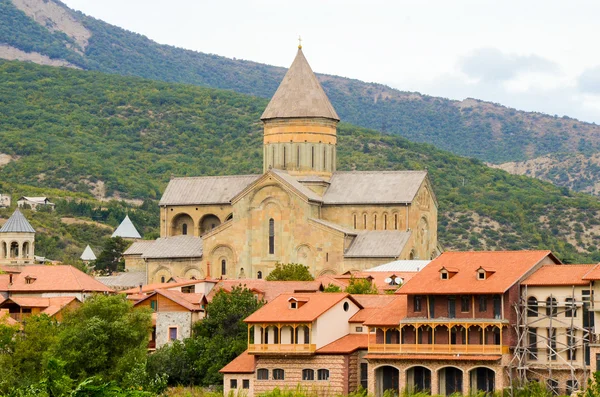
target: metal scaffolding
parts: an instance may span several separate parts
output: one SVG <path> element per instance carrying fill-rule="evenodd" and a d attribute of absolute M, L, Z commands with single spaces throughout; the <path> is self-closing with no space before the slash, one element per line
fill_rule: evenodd
<path fill-rule="evenodd" d="M 512 360 L 507 367 L 508 375 L 511 382 L 511 388 L 522 386 L 532 380 L 543 382 L 550 389 L 557 388 L 557 383 L 552 373 L 568 371 L 571 387 L 583 386 L 589 374 L 589 345 L 593 336 L 593 314 L 590 309 L 593 303 L 591 287 L 589 295 L 576 296 L 575 287 L 571 286 L 571 294 L 566 296 L 551 294 L 544 302 L 537 302 L 534 308 L 528 300 L 527 286 L 524 286 L 519 301 L 513 304 L 516 315 L 516 322 L 513 326 L 515 330 L 517 339 Z M 540 328 L 546 331 L 539 333 Z"/>

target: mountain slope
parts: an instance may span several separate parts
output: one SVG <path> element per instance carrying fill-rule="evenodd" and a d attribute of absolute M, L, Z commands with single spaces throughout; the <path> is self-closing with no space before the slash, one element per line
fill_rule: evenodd
<path fill-rule="evenodd" d="M 333 76 L 320 75 L 320 80 L 342 120 L 357 125 L 403 136 L 413 141 L 431 143 L 442 149 L 494 163 L 513 161 L 524 161 L 551 153 L 596 152 L 600 151 L 600 126 L 571 119 L 518 111 L 495 104 L 474 100 L 455 101 L 395 90 L 386 86 Z M 285 71 L 281 68 L 195 52 L 158 44 L 142 36 L 116 27 L 74 11 L 54 0 L 0 0 L 0 42 L 14 51 L 25 51 L 35 62 L 42 55 L 81 68 L 125 75 L 132 75 L 170 82 L 179 82 L 231 90 L 267 98 L 273 94 Z M 3 51 L 0 45 L 0 57 L 8 57 L 8 50 Z"/>
<path fill-rule="evenodd" d="M 107 193 L 125 197 L 157 199 L 171 176 L 234 174 L 258 172 L 262 169 L 262 126 L 258 119 L 268 100 L 226 91 L 69 69 L 40 66 L 29 63 L 0 61 L 0 151 L 12 160 L 0 168 L 1 180 L 13 183 L 22 182 L 42 187 L 66 188 L 88 194 L 103 186 Z M 413 143 L 403 138 L 342 123 L 339 130 L 338 170 L 428 169 L 439 201 L 440 217 L 439 233 L 441 242 L 447 249 L 507 249 L 546 248 L 554 250 L 563 260 L 585 262 L 600 260 L 597 248 L 600 237 L 600 202 L 591 196 L 576 194 L 535 179 L 511 175 L 503 171 L 489 168 L 478 160 L 462 158 L 426 144 Z"/>

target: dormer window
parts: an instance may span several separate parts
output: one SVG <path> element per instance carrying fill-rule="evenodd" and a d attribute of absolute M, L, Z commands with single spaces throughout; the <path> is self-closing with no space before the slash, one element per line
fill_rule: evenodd
<path fill-rule="evenodd" d="M 496 269 L 479 267 L 477 270 L 477 276 L 476 274 L 477 280 L 485 280 L 491 276 L 495 273 L 495 270 Z"/>
<path fill-rule="evenodd" d="M 445 280 L 447 280 L 453 277 L 458 273 L 458 269 L 456 268 L 452 268 L 442 267 L 439 272 L 440 272 L 440 279 Z"/>
<path fill-rule="evenodd" d="M 440 277 L 442 280 L 446 280 L 449 279 L 449 275 L 447 271 L 446 272 L 445 270 L 440 273 Z"/>
<path fill-rule="evenodd" d="M 36 278 L 37 277 L 31 276 L 26 276 L 25 279 L 25 283 L 28 284 L 33 284 L 35 282 Z"/>
<path fill-rule="evenodd" d="M 297 309 L 297 302 L 295 301 L 291 301 L 290 304 L 290 309 Z"/>
<path fill-rule="evenodd" d="M 297 309 L 299 308 L 309 300 L 305 298 L 298 298 L 292 297 L 288 299 L 290 309 Z"/>
<path fill-rule="evenodd" d="M 478 280 L 485 280 L 486 278 L 486 272 L 482 269 L 478 271 L 477 276 Z"/>

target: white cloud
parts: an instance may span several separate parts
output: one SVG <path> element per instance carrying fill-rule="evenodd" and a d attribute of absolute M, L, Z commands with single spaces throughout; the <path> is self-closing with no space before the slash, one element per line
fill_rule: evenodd
<path fill-rule="evenodd" d="M 600 66 L 599 66 L 585 70 L 579 77 L 578 82 L 578 86 L 581 91 L 585 93 L 589 93 L 600 94 Z"/>

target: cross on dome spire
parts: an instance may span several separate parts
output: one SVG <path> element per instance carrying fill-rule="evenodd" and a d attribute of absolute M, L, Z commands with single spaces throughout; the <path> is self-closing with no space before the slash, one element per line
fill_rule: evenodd
<path fill-rule="evenodd" d="M 298 38 L 299 45 L 298 43 L 298 49 L 302 49 L 302 40 L 300 35 Z"/>

